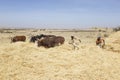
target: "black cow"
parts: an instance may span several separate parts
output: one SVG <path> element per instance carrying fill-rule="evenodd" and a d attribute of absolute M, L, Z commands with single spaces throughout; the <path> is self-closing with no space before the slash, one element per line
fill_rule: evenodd
<path fill-rule="evenodd" d="M 32 36 L 30 40 L 30 42 L 34 42 L 38 39 L 42 39 L 41 38 L 46 36 L 42 34 L 40 35 Z"/>
<path fill-rule="evenodd" d="M 42 34 L 40 35 L 32 36 L 30 40 L 30 42 L 34 42 L 39 39 L 47 37 L 55 37 L 55 35 L 46 35 Z"/>

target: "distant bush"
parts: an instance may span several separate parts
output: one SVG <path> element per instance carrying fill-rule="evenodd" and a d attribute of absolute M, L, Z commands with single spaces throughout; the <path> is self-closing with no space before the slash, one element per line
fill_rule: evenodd
<path fill-rule="evenodd" d="M 120 25 L 119 27 L 113 28 L 113 31 L 118 32 L 116 31 L 120 31 Z"/>
<path fill-rule="evenodd" d="M 108 34 L 104 34 L 104 37 L 109 37 L 109 35 Z"/>
<path fill-rule="evenodd" d="M 1 29 L 0 32 L 1 33 L 14 33 L 8 30 L 5 30 Z"/>
<path fill-rule="evenodd" d="M 101 32 L 103 30 L 100 29 L 97 31 Z"/>
<path fill-rule="evenodd" d="M 5 31 L 1 29 L 0 32 L 1 33 L 3 33 Z"/>
<path fill-rule="evenodd" d="M 14 32 L 7 31 L 5 32 L 3 33 L 12 33 Z"/>
<path fill-rule="evenodd" d="M 33 30 L 32 32 L 37 32 L 37 30 Z"/>
<path fill-rule="evenodd" d="M 47 29 L 40 29 L 40 31 L 45 31 Z"/>
<path fill-rule="evenodd" d="M 106 32 L 106 30 L 102 30 L 100 29 L 97 31 L 102 32 Z"/>

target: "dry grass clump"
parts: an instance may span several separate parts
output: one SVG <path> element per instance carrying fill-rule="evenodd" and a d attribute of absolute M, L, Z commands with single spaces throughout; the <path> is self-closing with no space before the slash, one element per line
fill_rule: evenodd
<path fill-rule="evenodd" d="M 106 49 L 114 52 L 120 53 L 120 31 L 117 32 L 112 34 L 106 39 L 107 44 L 106 42 L 107 46 L 106 44 Z"/>

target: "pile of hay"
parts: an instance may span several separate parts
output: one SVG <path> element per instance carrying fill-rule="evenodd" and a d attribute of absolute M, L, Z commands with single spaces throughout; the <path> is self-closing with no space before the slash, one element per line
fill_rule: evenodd
<path fill-rule="evenodd" d="M 107 50 L 115 52 L 120 53 L 120 31 L 117 32 L 112 34 L 106 39 L 106 48 Z"/>

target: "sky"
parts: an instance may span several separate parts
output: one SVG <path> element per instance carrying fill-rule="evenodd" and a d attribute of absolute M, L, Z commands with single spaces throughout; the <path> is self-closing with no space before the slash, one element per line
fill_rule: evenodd
<path fill-rule="evenodd" d="M 115 27 L 120 25 L 120 0 L 0 0 L 0 27 L 6 27 L 27 28 L 80 28 L 97 27 Z"/>

